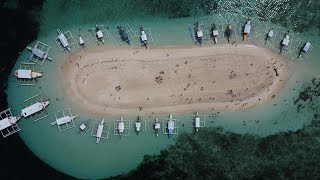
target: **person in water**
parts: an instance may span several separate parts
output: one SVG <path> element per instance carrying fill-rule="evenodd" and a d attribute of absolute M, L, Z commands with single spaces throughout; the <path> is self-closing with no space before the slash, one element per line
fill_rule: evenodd
<path fill-rule="evenodd" d="M 227 27 L 225 34 L 226 32 L 226 36 L 229 44 L 230 40 L 232 32 L 231 26 L 229 23 Z"/>

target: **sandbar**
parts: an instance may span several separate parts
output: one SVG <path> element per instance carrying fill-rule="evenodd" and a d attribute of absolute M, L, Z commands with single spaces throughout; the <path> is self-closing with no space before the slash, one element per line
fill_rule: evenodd
<path fill-rule="evenodd" d="M 197 110 L 202 111 L 233 111 L 244 110 L 269 101 L 277 95 L 287 82 L 289 74 L 288 63 L 286 59 L 266 48 L 249 45 L 217 45 L 219 46 L 195 47 L 165 47 L 149 49 L 129 49 L 119 48 L 89 49 L 70 55 L 65 61 L 60 70 L 63 76 L 63 85 L 68 97 L 74 103 L 88 112 L 99 115 L 142 114 L 160 114 L 193 112 Z"/>

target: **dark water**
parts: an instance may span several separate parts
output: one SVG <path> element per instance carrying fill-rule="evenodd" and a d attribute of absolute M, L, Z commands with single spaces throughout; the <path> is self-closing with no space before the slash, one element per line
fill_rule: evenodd
<path fill-rule="evenodd" d="M 30 0 L 26 1 L 20 0 L 22 1 L 0 1 L 0 7 L 1 26 L 0 46 L 1 55 L 0 66 L 0 109 L 1 111 L 7 108 L 7 97 L 5 92 L 7 84 L 7 80 L 19 54 L 27 45 L 37 37 L 38 30 L 37 16 L 42 4 L 42 0 Z M 1 162 L 0 169 L 1 179 L 34 179 L 34 177 L 38 177 L 40 179 L 71 179 L 71 178 L 53 169 L 38 159 L 25 145 L 18 135 L 19 134 L 15 134 L 6 139 L 0 138 L 0 146 Z"/>

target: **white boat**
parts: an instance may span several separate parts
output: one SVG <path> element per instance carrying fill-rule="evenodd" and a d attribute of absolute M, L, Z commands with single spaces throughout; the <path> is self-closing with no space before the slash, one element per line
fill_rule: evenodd
<path fill-rule="evenodd" d="M 96 35 L 99 41 L 100 39 L 104 45 L 103 34 L 101 30 L 97 24 L 96 25 Z"/>
<path fill-rule="evenodd" d="M 84 46 L 84 42 L 83 38 L 79 35 L 79 44 L 80 46 Z"/>
<path fill-rule="evenodd" d="M 200 117 L 198 111 L 197 111 L 195 115 L 195 119 L 194 117 L 195 123 L 194 121 L 196 130 L 198 133 L 198 129 L 200 128 Z"/>
<path fill-rule="evenodd" d="M 124 126 L 123 117 L 120 117 L 120 122 L 118 124 L 118 131 L 120 135 L 120 138 L 123 134 L 124 130 Z"/>
<path fill-rule="evenodd" d="M 49 105 L 49 99 L 45 99 L 47 100 L 44 100 L 40 102 L 38 102 L 25 108 L 21 110 L 21 114 L 23 117 L 27 117 L 35 113 L 39 112 L 44 109 Z"/>
<path fill-rule="evenodd" d="M 77 117 L 78 117 L 78 115 L 72 116 L 68 116 L 70 115 L 66 116 L 56 119 L 56 121 L 52 122 L 51 125 L 58 125 L 59 126 L 70 122 Z"/>
<path fill-rule="evenodd" d="M 96 135 L 96 143 L 98 144 L 99 143 L 102 136 L 102 134 L 104 126 L 104 120 L 103 118 L 101 122 L 98 126 L 98 127 Z"/>
<path fill-rule="evenodd" d="M 273 37 L 274 33 L 272 28 L 268 33 L 268 35 L 267 35 L 269 39 Z"/>
<path fill-rule="evenodd" d="M 42 59 L 45 59 L 52 60 L 52 58 L 48 56 L 48 54 L 40 49 L 37 48 L 37 46 L 36 44 L 33 48 L 29 46 L 26 47 L 27 49 L 31 51 L 33 57 L 33 55 L 34 55 Z"/>
<path fill-rule="evenodd" d="M 138 117 L 138 119 L 136 123 L 135 122 L 135 127 L 137 134 L 140 132 L 141 128 L 141 117 Z"/>
<path fill-rule="evenodd" d="M 244 29 L 244 33 L 247 34 L 249 34 L 251 31 L 251 22 L 252 21 L 248 20 L 245 25 Z"/>
<path fill-rule="evenodd" d="M 8 117 L 7 117 L 3 119 L 0 120 L 0 131 L 1 131 L 17 123 L 21 118 L 21 116 L 10 116 Z"/>
<path fill-rule="evenodd" d="M 172 117 L 172 114 L 169 115 L 168 126 L 168 136 L 170 137 L 173 133 L 173 131 L 175 127 L 175 123 Z"/>
<path fill-rule="evenodd" d="M 66 49 L 70 52 L 71 50 L 70 46 L 65 36 L 61 31 L 59 28 L 57 31 L 59 35 L 58 34 L 58 38 L 64 49 L 65 48 Z"/>
<path fill-rule="evenodd" d="M 290 39 L 289 41 L 289 36 L 290 35 L 286 34 L 282 42 L 282 45 L 287 46 L 289 45 Z"/>
<path fill-rule="evenodd" d="M 309 50 L 311 46 L 311 44 L 308 40 L 304 45 L 302 49 L 301 48 L 299 54 L 298 58 L 300 58 L 301 57 L 303 53 L 307 53 Z"/>
<path fill-rule="evenodd" d="M 16 70 L 13 74 L 15 76 L 20 79 L 34 79 L 42 76 L 42 74 L 43 73 L 32 70 L 29 70 L 20 69 Z"/>
<path fill-rule="evenodd" d="M 148 41 L 147 36 L 145 33 L 144 29 L 141 27 L 140 30 L 141 36 L 140 34 L 141 41 L 145 44 L 147 44 L 147 39 Z"/>
<path fill-rule="evenodd" d="M 160 126 L 160 121 L 159 123 L 158 118 L 156 118 L 154 126 L 154 128 L 156 132 L 156 136 L 160 135 L 159 134 Z"/>

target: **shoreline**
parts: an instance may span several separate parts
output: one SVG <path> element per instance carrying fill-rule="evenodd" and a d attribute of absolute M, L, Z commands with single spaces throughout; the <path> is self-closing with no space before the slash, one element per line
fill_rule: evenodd
<path fill-rule="evenodd" d="M 239 111 L 251 108 L 269 101 L 281 91 L 288 79 L 289 70 L 287 61 L 282 57 L 266 48 L 259 47 L 252 45 L 240 45 L 234 46 L 224 45 L 193 47 L 185 46 L 152 48 L 147 50 L 139 48 L 107 48 L 94 48 L 69 55 L 60 70 L 64 78 L 64 88 L 70 100 L 84 110 L 95 115 L 118 115 L 124 113 L 129 115 L 144 114 L 152 115 L 156 114 L 181 113 L 198 111 Z"/>

